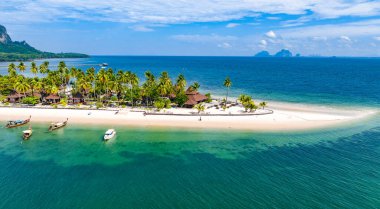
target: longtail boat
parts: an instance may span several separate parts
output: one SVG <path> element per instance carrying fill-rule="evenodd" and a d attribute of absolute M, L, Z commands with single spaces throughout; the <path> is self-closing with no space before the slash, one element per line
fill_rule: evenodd
<path fill-rule="evenodd" d="M 30 122 L 31 117 L 30 115 L 29 119 L 24 120 L 8 121 L 6 125 L 7 128 L 12 128 L 24 125 Z"/>
<path fill-rule="evenodd" d="M 28 130 L 24 130 L 23 133 L 23 140 L 28 140 L 31 136 L 33 132 L 31 127 L 30 126 Z"/>
<path fill-rule="evenodd" d="M 50 123 L 52 124 L 50 125 L 48 130 L 51 131 L 61 128 L 67 125 L 68 119 L 67 117 L 67 120 L 63 122 Z"/>

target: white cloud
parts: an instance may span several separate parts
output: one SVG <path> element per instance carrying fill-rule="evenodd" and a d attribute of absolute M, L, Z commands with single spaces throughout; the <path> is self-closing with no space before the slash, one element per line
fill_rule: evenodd
<path fill-rule="evenodd" d="M 238 26 L 241 24 L 235 23 L 230 23 L 225 26 L 228 28 L 233 28 Z"/>
<path fill-rule="evenodd" d="M 375 19 L 373 20 L 359 21 L 347 23 L 318 25 L 290 28 L 280 29 L 276 31 L 281 34 L 285 38 L 291 38 L 295 39 L 302 38 L 309 38 L 318 36 L 322 37 L 331 38 L 339 38 L 343 34 L 347 34 L 351 37 L 366 36 L 376 36 L 380 34 L 380 19 Z"/>
<path fill-rule="evenodd" d="M 327 41 L 328 38 L 325 36 L 315 36 L 311 38 L 313 41 Z"/>
<path fill-rule="evenodd" d="M 377 36 L 373 38 L 377 41 L 380 41 L 380 36 Z"/>
<path fill-rule="evenodd" d="M 200 43 L 211 42 L 216 42 L 218 43 L 223 42 L 232 41 L 237 39 L 237 37 L 231 36 L 221 36 L 216 34 L 206 35 L 202 35 L 197 34 L 193 35 L 177 35 L 171 36 L 171 38 L 177 40 L 187 42 L 196 42 Z"/>
<path fill-rule="evenodd" d="M 247 17 L 254 17 L 258 14 L 276 14 L 303 15 L 307 16 L 311 14 L 315 18 L 323 19 L 328 18 L 336 18 L 344 16 L 358 16 L 367 17 L 380 15 L 380 1 L 364 0 L 349 1 L 347 0 L 318 0 L 284 0 L 280 1 L 276 0 L 207 0 L 198 1 L 182 0 L 183 1 L 171 0 L 141 1 L 127 0 L 91 0 L 91 2 L 82 0 L 2 0 L 0 6 L 0 19 L 5 23 L 47 22 L 59 20 L 76 19 L 90 21 L 101 21 L 156 24 L 177 24 L 197 22 L 209 22 L 238 20 Z"/>
<path fill-rule="evenodd" d="M 142 25 L 134 25 L 136 26 L 131 26 L 130 28 L 136 31 L 143 32 L 149 32 L 154 31 L 153 29 Z"/>
<path fill-rule="evenodd" d="M 258 46 L 263 49 L 265 49 L 266 48 L 268 44 L 266 40 L 264 40 L 264 39 L 260 41 Z"/>
<path fill-rule="evenodd" d="M 230 48 L 233 46 L 229 43 L 226 42 L 216 45 L 220 48 Z"/>
<path fill-rule="evenodd" d="M 339 39 L 343 42 L 345 42 L 348 43 L 353 41 L 347 36 L 340 36 Z"/>
<path fill-rule="evenodd" d="M 266 33 L 265 34 L 266 37 L 274 39 L 278 37 L 277 36 L 275 32 L 271 30 L 272 31 L 269 31 Z"/>

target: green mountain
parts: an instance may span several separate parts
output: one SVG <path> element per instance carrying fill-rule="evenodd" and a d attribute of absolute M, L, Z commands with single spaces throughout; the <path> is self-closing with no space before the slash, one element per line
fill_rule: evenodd
<path fill-rule="evenodd" d="M 5 61 L 23 61 L 35 59 L 58 58 L 83 58 L 88 57 L 88 55 L 76 53 L 57 53 L 45 52 L 38 50 L 31 46 L 25 41 L 17 42 L 19 41 L 12 41 L 11 37 L 8 34 L 4 26 L 0 25 L 0 62 Z"/>

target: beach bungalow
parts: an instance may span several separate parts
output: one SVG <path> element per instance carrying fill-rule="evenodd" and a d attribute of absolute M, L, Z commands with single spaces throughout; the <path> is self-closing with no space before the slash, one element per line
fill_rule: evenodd
<path fill-rule="evenodd" d="M 184 107 L 192 108 L 193 107 L 197 104 L 206 101 L 208 99 L 207 96 L 203 95 L 189 87 L 186 92 L 185 92 L 188 98 L 189 99 L 185 102 Z"/>
<path fill-rule="evenodd" d="M 7 101 L 10 103 L 17 103 L 21 102 L 22 99 L 26 97 L 25 96 L 24 94 L 17 93 L 19 92 L 15 92 L 13 93 L 8 96 L 7 97 Z"/>
<path fill-rule="evenodd" d="M 72 104 L 78 104 L 83 103 L 81 104 L 85 103 L 84 97 L 81 93 L 77 92 L 78 93 L 74 93 L 72 96 L 71 100 Z"/>
<path fill-rule="evenodd" d="M 49 94 L 51 95 L 48 95 L 45 99 L 47 103 L 51 104 L 55 104 L 60 102 L 60 98 L 59 96 L 54 94 Z"/>

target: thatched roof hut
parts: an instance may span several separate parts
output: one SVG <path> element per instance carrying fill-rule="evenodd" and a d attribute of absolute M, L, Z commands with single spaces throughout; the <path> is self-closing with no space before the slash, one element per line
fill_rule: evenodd
<path fill-rule="evenodd" d="M 53 94 L 51 94 L 49 95 L 44 99 L 48 102 L 51 103 L 57 103 L 59 102 L 61 98 L 57 95 Z"/>
<path fill-rule="evenodd" d="M 189 87 L 186 92 L 185 92 L 188 98 L 189 99 L 185 102 L 184 106 L 188 107 L 192 107 L 197 104 L 201 102 L 207 101 L 208 97 L 202 94 L 201 94 L 193 89 L 194 88 Z"/>
<path fill-rule="evenodd" d="M 21 94 L 17 92 L 13 92 L 13 93 L 7 96 L 7 98 L 8 102 L 12 103 L 16 103 L 21 101 L 25 96 L 24 94 Z"/>

